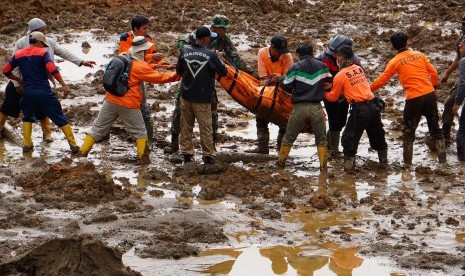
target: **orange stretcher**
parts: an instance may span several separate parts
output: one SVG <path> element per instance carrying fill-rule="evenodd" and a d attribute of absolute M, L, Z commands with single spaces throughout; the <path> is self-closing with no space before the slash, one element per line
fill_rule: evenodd
<path fill-rule="evenodd" d="M 248 74 L 229 65 L 226 65 L 227 69 L 227 75 L 218 79 L 222 86 L 233 99 L 258 117 L 271 122 L 277 125 L 281 128 L 286 128 L 290 115 L 293 109 L 293 105 L 291 102 L 291 94 L 287 93 L 277 85 L 275 86 L 260 86 L 260 81 Z M 308 124 L 304 126 L 301 132 L 306 132 L 311 133 L 311 126 Z"/>

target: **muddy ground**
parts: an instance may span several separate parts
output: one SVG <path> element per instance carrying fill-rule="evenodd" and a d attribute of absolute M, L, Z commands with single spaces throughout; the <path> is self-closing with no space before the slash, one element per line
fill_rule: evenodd
<path fill-rule="evenodd" d="M 262 257 L 271 261 L 272 275 L 294 270 L 299 275 L 309 275 L 325 266 L 336 275 L 376 275 L 359 273 L 357 269 L 374 257 L 384 257 L 387 265 L 390 275 L 465 275 L 465 203 L 464 168 L 455 158 L 455 142 L 448 147 L 448 165 L 439 165 L 425 144 L 426 125 L 423 121 L 419 127 L 413 167 L 403 168 L 400 130 L 403 104 L 403 93 L 396 79 L 381 93 L 389 105 L 383 116 L 388 137 L 390 168 L 378 169 L 376 153 L 369 149 L 367 137 L 362 138 L 355 175 L 344 174 L 340 158 L 329 162 L 329 173 L 320 175 L 312 135 L 301 134 L 291 153 L 286 170 L 276 169 L 275 133 L 271 135 L 271 156 L 244 154 L 244 150 L 254 146 L 254 117 L 219 88 L 220 141 L 217 145 L 219 162 L 209 167 L 202 166 L 200 151 L 196 155 L 197 162 L 183 165 L 181 155 L 165 155 L 162 148 L 168 144 L 174 86 L 162 92 L 159 86 L 149 86 L 149 98 L 157 127 L 157 143 L 152 154 L 152 164 L 144 167 L 138 165 L 132 140 L 121 125 L 115 125 L 109 139 L 96 145 L 87 159 L 69 156 L 61 133 L 55 127 L 53 144 L 41 143 L 39 127 L 34 128 L 35 152 L 24 156 L 17 144 L 20 139 L 20 119 L 9 119 L 7 139 L 0 140 L 0 275 L 151 275 L 173 275 L 226 274 L 232 272 L 241 252 L 238 248 L 258 246 Z M 176 61 L 175 35 L 190 32 L 217 13 L 227 14 L 232 23 L 231 34 L 246 34 L 249 46 L 239 52 L 250 66 L 256 69 L 256 53 L 274 33 L 280 33 L 288 37 L 292 52 L 299 43 L 311 41 L 319 53 L 334 34 L 343 33 L 353 38 L 356 53 L 362 57 L 367 74 L 373 81 L 393 54 L 389 41 L 392 31 L 400 29 L 409 33 L 411 46 L 427 54 L 441 75 L 453 59 L 453 45 L 459 35 L 457 22 L 465 7 L 461 1 L 450 0 L 440 1 L 321 1 L 240 0 L 228 1 L 136 1 L 47 1 L 12 1 L 0 9 L 0 60 L 5 62 L 11 52 L 13 42 L 25 33 L 29 18 L 40 17 L 48 23 L 50 32 L 59 35 L 60 44 L 70 42 L 70 32 L 92 31 L 98 41 L 128 30 L 129 20 L 136 13 L 151 17 L 150 31 L 159 49 L 172 62 Z M 85 130 L 97 116 L 103 93 L 100 83 L 101 70 L 88 81 L 73 84 L 70 97 L 62 101 L 65 113 L 72 123 L 78 142 L 82 142 Z M 227 260 L 209 260 L 210 266 L 191 266 L 191 256 L 206 256 L 210 254 L 228 256 Z M 439 101 L 443 102 L 455 79 L 455 74 L 449 83 L 439 88 Z M 180 263 L 162 262 L 174 259 Z M 154 260 L 148 266 L 144 260 Z"/>

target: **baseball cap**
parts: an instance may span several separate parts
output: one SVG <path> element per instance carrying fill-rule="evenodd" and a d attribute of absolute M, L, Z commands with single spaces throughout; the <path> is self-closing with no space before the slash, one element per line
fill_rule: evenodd
<path fill-rule="evenodd" d="M 270 40 L 271 46 L 275 48 L 278 53 L 281 54 L 289 53 L 288 45 L 287 40 L 286 38 L 280 35 L 274 35 Z"/>
<path fill-rule="evenodd" d="M 214 38 L 217 37 L 217 33 L 213 32 L 206 26 L 201 26 L 197 28 L 195 32 L 195 38 L 197 39 L 201 39 L 206 37 L 210 37 Z"/>
<path fill-rule="evenodd" d="M 49 46 L 46 42 L 46 36 L 42 33 L 38 31 L 35 31 L 31 33 L 29 38 L 31 42 L 31 40 L 40 41 L 44 43 L 45 47 L 49 47 Z"/>

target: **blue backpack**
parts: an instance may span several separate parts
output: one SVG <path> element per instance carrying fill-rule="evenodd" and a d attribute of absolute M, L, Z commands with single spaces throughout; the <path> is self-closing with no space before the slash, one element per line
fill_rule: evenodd
<path fill-rule="evenodd" d="M 106 67 L 103 77 L 103 86 L 106 91 L 116 96 L 122 97 L 126 94 L 129 89 L 128 83 L 130 72 L 132 65 L 132 61 L 130 57 L 126 54 L 122 54 L 113 58 Z"/>

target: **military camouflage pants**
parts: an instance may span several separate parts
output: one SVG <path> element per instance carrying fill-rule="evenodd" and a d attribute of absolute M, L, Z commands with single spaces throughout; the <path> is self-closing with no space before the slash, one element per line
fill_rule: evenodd
<path fill-rule="evenodd" d="M 180 132 L 181 112 L 180 106 L 181 100 L 181 92 L 179 88 L 176 92 L 175 97 L 175 108 L 173 111 L 171 119 L 171 126 L 170 130 L 172 135 L 175 136 L 179 136 Z M 212 116 L 213 141 L 217 141 L 218 123 L 217 103 L 218 101 L 216 91 L 215 90 L 211 104 Z"/>

